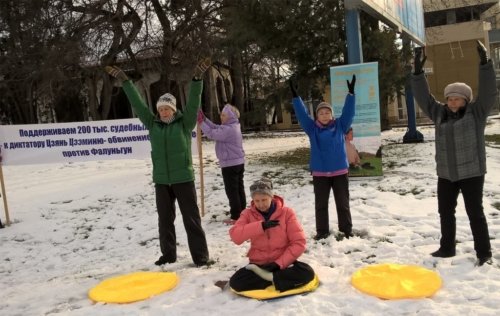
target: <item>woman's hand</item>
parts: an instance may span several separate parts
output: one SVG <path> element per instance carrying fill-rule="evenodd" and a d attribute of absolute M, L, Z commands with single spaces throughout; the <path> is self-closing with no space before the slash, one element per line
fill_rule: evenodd
<path fill-rule="evenodd" d="M 119 67 L 115 66 L 106 66 L 105 69 L 106 72 L 113 77 L 122 81 L 125 81 L 129 79 L 127 76 Z"/>

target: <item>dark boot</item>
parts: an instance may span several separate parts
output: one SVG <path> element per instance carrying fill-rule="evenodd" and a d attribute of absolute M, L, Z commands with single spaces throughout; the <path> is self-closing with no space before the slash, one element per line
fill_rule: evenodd
<path fill-rule="evenodd" d="M 317 233 L 316 236 L 313 237 L 314 240 L 319 240 L 328 238 L 330 235 L 330 233 L 328 232 L 326 233 Z"/>
<path fill-rule="evenodd" d="M 442 250 L 441 248 L 436 251 L 431 253 L 431 256 L 435 257 L 446 258 L 452 257 L 456 255 L 455 250 L 451 251 Z"/>
<path fill-rule="evenodd" d="M 168 263 L 174 263 L 176 260 L 175 259 L 171 260 L 173 259 L 168 259 L 164 256 L 162 256 L 155 262 L 155 266 L 156 265 L 160 266 Z"/>
<path fill-rule="evenodd" d="M 482 257 L 477 259 L 476 266 L 483 266 L 485 264 L 491 265 L 493 264 L 492 259 L 491 257 Z"/>

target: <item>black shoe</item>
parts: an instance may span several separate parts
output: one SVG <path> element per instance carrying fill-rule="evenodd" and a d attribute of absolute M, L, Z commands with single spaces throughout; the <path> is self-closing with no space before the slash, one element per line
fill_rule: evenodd
<path fill-rule="evenodd" d="M 431 256 L 435 257 L 446 258 L 452 257 L 456 255 L 455 251 L 444 251 L 440 249 L 439 249 L 436 251 L 431 253 Z"/>
<path fill-rule="evenodd" d="M 493 261 L 492 263 L 492 258 L 490 257 L 481 257 L 483 258 L 478 258 L 476 264 L 476 266 L 483 266 L 485 264 L 492 265 Z"/>
<path fill-rule="evenodd" d="M 155 262 L 155 266 L 156 265 L 160 266 L 165 264 L 168 263 L 173 263 L 177 260 L 173 259 L 175 260 L 169 260 L 163 256 L 162 256 Z"/>
<path fill-rule="evenodd" d="M 317 233 L 316 236 L 313 237 L 314 240 L 319 240 L 328 238 L 330 235 L 330 233 Z"/>
<path fill-rule="evenodd" d="M 354 237 L 354 234 L 352 232 L 348 232 L 348 233 L 343 232 L 345 238 L 348 239 L 351 237 Z"/>
<path fill-rule="evenodd" d="M 196 266 L 197 267 L 211 266 L 212 265 L 216 262 L 215 261 L 211 259 L 209 259 L 200 261 L 194 263 Z"/>

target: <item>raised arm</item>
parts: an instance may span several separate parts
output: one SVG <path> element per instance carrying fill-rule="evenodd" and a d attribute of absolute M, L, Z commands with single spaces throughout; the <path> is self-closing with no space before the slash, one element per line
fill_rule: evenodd
<path fill-rule="evenodd" d="M 231 126 L 223 125 L 218 125 L 213 123 L 207 118 L 202 122 L 200 126 L 203 133 L 206 136 L 210 139 L 218 141 L 226 141 L 226 140 L 231 138 L 233 133 L 232 134 L 233 129 Z"/>
<path fill-rule="evenodd" d="M 423 70 L 423 65 L 425 64 L 426 58 L 425 54 L 423 54 L 423 48 L 420 47 L 415 49 L 414 73 L 412 75 L 411 80 L 411 84 L 413 95 L 418 105 L 422 110 L 432 121 L 436 122 L 436 120 L 439 116 L 439 114 L 443 109 L 444 104 L 436 100 L 430 93 L 429 87 Z"/>
<path fill-rule="evenodd" d="M 113 66 L 106 66 L 105 70 L 108 74 L 122 82 L 123 88 L 132 107 L 134 112 L 144 125 L 149 129 L 153 124 L 155 117 L 154 113 L 149 109 L 136 87 L 133 83 L 128 77 L 119 67 Z"/>
<path fill-rule="evenodd" d="M 477 48 L 480 59 L 479 74 L 478 94 L 475 106 L 471 109 L 479 116 L 486 118 L 488 115 L 492 107 L 497 99 L 497 95 L 496 78 L 495 73 L 491 59 L 488 59 L 486 49 L 483 44 L 479 41 L 477 41 Z"/>
<path fill-rule="evenodd" d="M 353 73 L 352 79 L 350 82 L 347 80 L 348 91 L 348 95 L 346 97 L 342 111 L 342 113 L 338 120 L 342 129 L 343 133 L 346 134 L 351 126 L 355 115 L 355 92 L 354 94 L 355 88 L 356 77 Z"/>
<path fill-rule="evenodd" d="M 298 86 L 296 82 L 290 78 L 289 83 L 293 98 L 292 102 L 295 114 L 298 120 L 300 125 L 307 134 L 313 131 L 314 123 L 314 119 L 309 116 L 306 109 L 305 105 L 302 100 L 298 95 L 297 90 Z"/>
<path fill-rule="evenodd" d="M 195 127 L 197 119 L 197 114 L 199 109 L 201 105 L 201 95 L 203 87 L 203 83 L 202 78 L 207 69 L 211 66 L 210 58 L 205 58 L 199 61 L 195 69 L 192 81 L 190 83 L 188 97 L 186 107 L 184 111 L 184 129 L 191 131 Z"/>

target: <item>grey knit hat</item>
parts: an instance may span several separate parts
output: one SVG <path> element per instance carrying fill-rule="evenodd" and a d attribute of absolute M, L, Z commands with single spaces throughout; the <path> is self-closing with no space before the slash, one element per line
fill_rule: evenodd
<path fill-rule="evenodd" d="M 464 99 L 469 103 L 473 97 L 472 93 L 472 89 L 467 84 L 460 82 L 456 82 L 446 86 L 444 90 L 444 95 L 446 99 L 453 96 L 456 97 L 460 97 Z"/>
<path fill-rule="evenodd" d="M 273 192 L 273 188 L 272 181 L 269 179 L 265 178 L 261 178 L 253 183 L 250 187 L 251 197 L 252 195 L 252 198 L 255 193 L 266 194 L 272 197 L 273 197 L 274 193 Z"/>
<path fill-rule="evenodd" d="M 334 114 L 332 106 L 328 103 L 326 102 L 322 102 L 320 103 L 319 103 L 316 109 L 316 116 L 318 112 L 318 111 L 323 108 L 326 108 L 330 110 L 333 116 L 333 114 Z"/>

